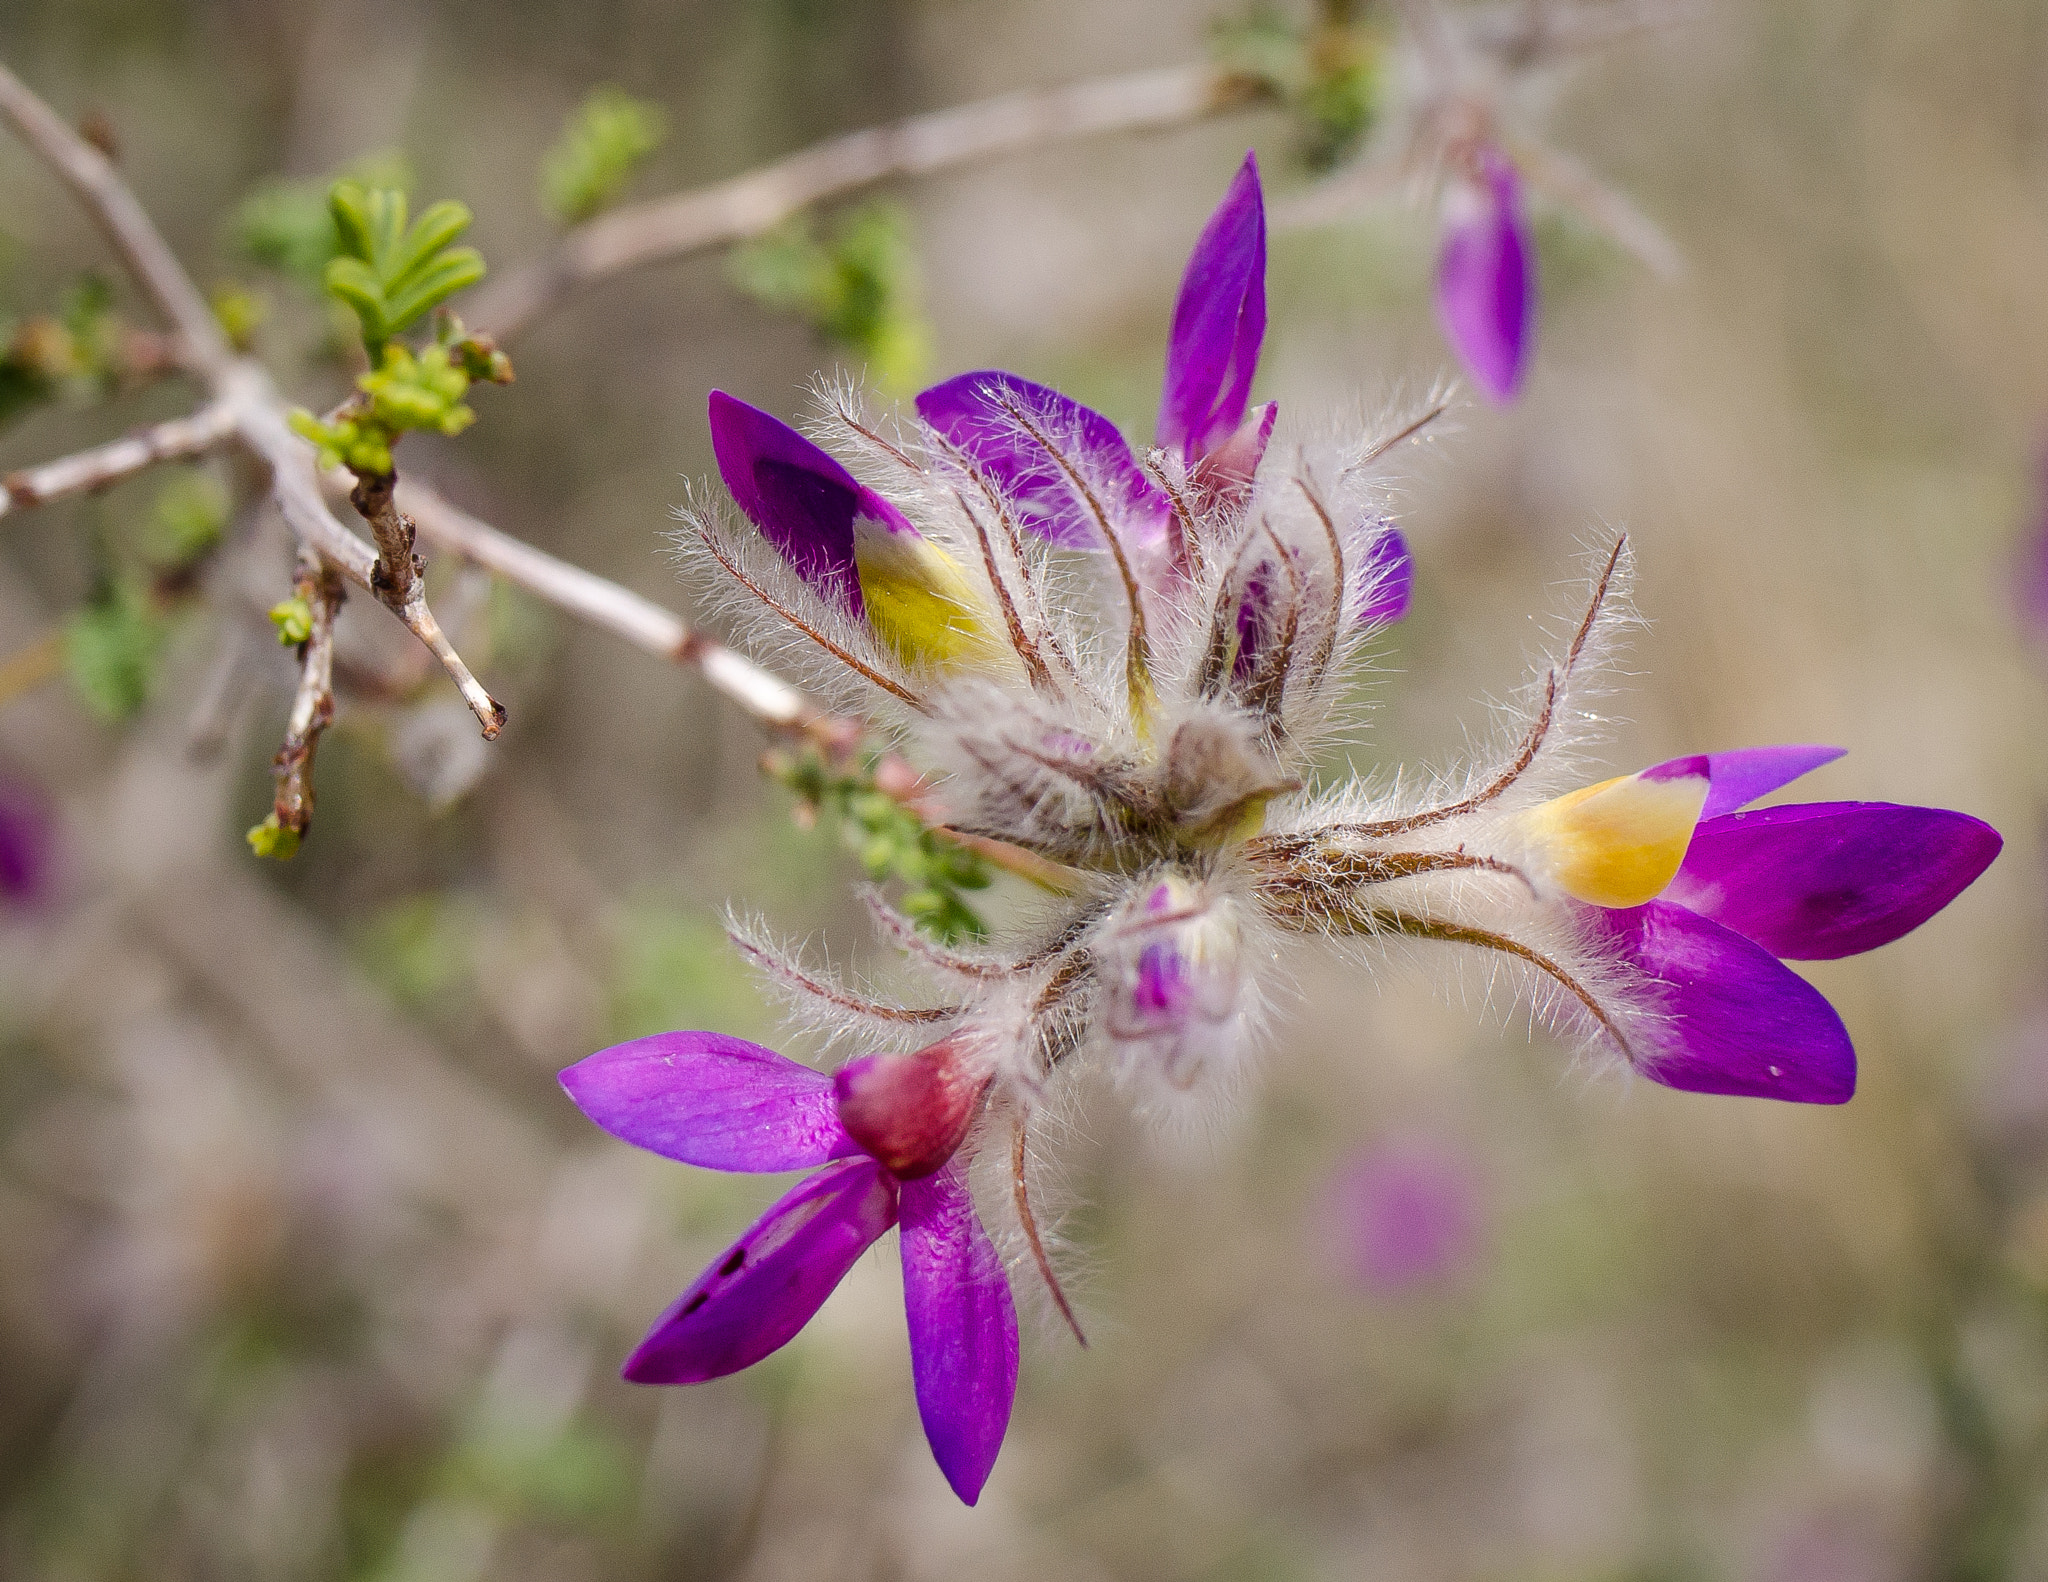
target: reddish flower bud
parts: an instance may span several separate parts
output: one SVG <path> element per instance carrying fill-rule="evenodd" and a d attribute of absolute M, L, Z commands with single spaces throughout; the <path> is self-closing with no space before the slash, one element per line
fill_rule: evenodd
<path fill-rule="evenodd" d="M 951 1157 L 966 1135 L 976 1107 L 992 1076 L 983 1063 L 966 1058 L 953 1040 L 945 1040 L 909 1054 L 877 1054 L 848 1062 L 834 1077 L 840 1123 L 861 1148 L 901 1180 L 931 1175 Z"/>

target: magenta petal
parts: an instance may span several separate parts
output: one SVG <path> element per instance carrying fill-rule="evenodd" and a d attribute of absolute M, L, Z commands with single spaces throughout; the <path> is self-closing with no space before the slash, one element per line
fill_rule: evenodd
<path fill-rule="evenodd" d="M 1241 505 L 1249 496 L 1255 476 L 1268 446 L 1277 418 L 1277 403 L 1267 402 L 1251 410 L 1237 429 L 1222 439 L 1216 446 L 1190 466 L 1190 479 L 1205 501 L 1228 506 Z"/>
<path fill-rule="evenodd" d="M 1014 1401 L 1019 1355 L 1017 1320 L 1004 1266 L 977 1218 L 959 1156 L 934 1175 L 902 1183 L 902 1260 L 915 1389 L 920 1413 L 935 1459 L 956 1494 L 967 1505 L 974 1505 L 999 1453 Z"/>
<path fill-rule="evenodd" d="M 837 1118 L 833 1078 L 748 1041 L 708 1032 L 669 1032 L 606 1048 L 563 1070 L 559 1080 L 577 1106 L 600 1127 L 627 1142 L 680 1162 L 726 1171 L 773 1172 L 807 1168 L 858 1151 Z"/>
<path fill-rule="evenodd" d="M 718 1378 L 752 1365 L 794 1337 L 863 1253 L 897 1219 L 896 1183 L 875 1162 L 864 1157 L 830 1164 L 807 1177 L 780 1200 L 664 1313 L 622 1367 L 622 1378 L 635 1383 L 684 1384 Z"/>
<path fill-rule="evenodd" d="M 1942 909 L 1985 870 L 2001 849 L 2002 839 L 1988 824 L 1959 812 L 1873 803 L 1794 804 L 1719 817 L 1698 826 L 1683 866 L 1664 896 L 1751 939 L 1781 958 L 1833 959 L 1873 949 L 1906 934 Z"/>
<path fill-rule="evenodd" d="M 1230 439 L 1243 424 L 1266 322 L 1265 290 L 1266 229 L 1256 155 L 1249 153 L 1198 239 L 1181 282 L 1168 349 L 1157 434 L 1158 444 L 1177 453 L 1189 468 Z"/>
<path fill-rule="evenodd" d="M 1412 559 L 1403 532 L 1389 523 L 1369 544 L 1360 567 L 1357 585 L 1364 590 L 1364 599 L 1356 619 L 1363 625 L 1387 624 L 1401 620 L 1407 614 L 1412 598 L 1414 572 Z"/>
<path fill-rule="evenodd" d="M 1730 813 L 1796 779 L 1845 755 L 1846 749 L 1819 745 L 1776 745 L 1708 754 L 1711 788 L 1700 818 L 1704 821 Z"/>
<path fill-rule="evenodd" d="M 1051 542 L 1072 547 L 1096 547 L 1100 538 L 1093 513 L 1063 467 L 1027 434 L 1008 408 L 1017 409 L 1054 446 L 1107 512 L 1118 531 L 1141 541 L 1159 536 L 1169 515 L 1166 497 L 1140 470 L 1126 441 L 1111 420 L 1051 388 L 1001 370 L 980 370 L 959 375 L 917 395 L 919 416 L 946 441 L 964 453 L 1012 501 L 1024 526 Z"/>
<path fill-rule="evenodd" d="M 1664 1085 L 1682 1090 L 1828 1104 L 1845 1102 L 1854 1093 L 1856 1069 L 1854 1051 L 1840 1017 L 1824 997 L 1761 946 L 1683 907 L 1660 899 L 1629 910 L 1587 909 L 1615 946 L 1663 990 L 1651 1049 L 1636 1051 L 1643 1074 Z"/>
<path fill-rule="evenodd" d="M 854 559 L 854 522 L 861 517 L 873 518 L 895 532 L 914 533 L 914 529 L 895 507 L 862 485 L 836 460 L 780 419 L 716 389 L 709 397 L 709 422 L 716 461 L 727 488 L 744 513 L 796 573 L 825 599 L 857 618 L 865 612 Z"/>
<path fill-rule="evenodd" d="M 1436 304 L 1445 333 L 1484 393 L 1498 404 L 1511 401 L 1520 389 L 1533 336 L 1536 294 L 1535 257 L 1523 209 L 1519 179 L 1512 164 L 1495 149 L 1481 152 L 1480 179 L 1459 181 L 1447 192 L 1436 287 Z"/>

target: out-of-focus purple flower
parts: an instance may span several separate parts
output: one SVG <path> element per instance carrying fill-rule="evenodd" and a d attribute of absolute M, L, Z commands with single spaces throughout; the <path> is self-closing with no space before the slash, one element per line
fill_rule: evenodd
<path fill-rule="evenodd" d="M 1705 809 L 1675 876 L 1656 898 L 1634 908 L 1586 908 L 1589 925 L 1660 991 L 1658 1052 L 1642 1069 L 1659 1083 L 1681 1089 L 1817 1103 L 1845 1102 L 1854 1092 L 1857 1062 L 1847 1032 L 1828 1001 L 1779 959 L 1829 959 L 1869 951 L 1906 934 L 1942 909 L 1988 867 L 2003 845 L 1997 832 L 1980 820 L 1947 810 L 1864 803 L 1793 804 L 1745 813 L 1736 809 L 1841 754 L 1836 748 L 1768 747 L 1705 756 L 1712 782 Z"/>
<path fill-rule="evenodd" d="M 0 780 L 0 903 L 11 908 L 30 908 L 47 899 L 51 888 L 56 824 L 47 804 L 40 794 L 20 783 Z"/>
<path fill-rule="evenodd" d="M 1435 297 L 1443 330 L 1485 396 L 1497 403 L 1511 402 L 1520 391 L 1535 334 L 1537 281 L 1535 252 L 1526 217 L 1520 179 L 1510 159 L 1491 145 L 1478 148 L 1470 171 L 1452 180 L 1444 192 Z"/>
<path fill-rule="evenodd" d="M 565 1069 L 560 1081 L 584 1114 L 613 1135 L 663 1156 L 707 1168 L 749 1172 L 813 1170 L 679 1296 L 628 1359 L 622 1375 L 633 1382 L 682 1384 L 722 1377 L 759 1361 L 795 1336 L 867 1248 L 899 1220 L 914 1382 L 921 1417 L 939 1467 L 963 1502 L 974 1504 L 1000 1450 L 1015 1394 L 1019 1335 L 1005 1271 L 973 1208 L 962 1150 L 990 1075 L 983 1065 L 946 1039 L 914 1053 L 867 1056 L 828 1076 L 757 1045 L 709 1032 L 673 1032 L 614 1046 Z"/>
<path fill-rule="evenodd" d="M 1480 1188 L 1470 1161 L 1453 1149 L 1434 1142 L 1408 1140 L 1379 1143 L 1359 1153 L 1339 1173 L 1330 1195 L 1332 1215 L 1349 1272 L 1374 1294 L 1393 1295 L 1454 1280 L 1471 1271 L 1481 1251 L 1483 1218 Z"/>

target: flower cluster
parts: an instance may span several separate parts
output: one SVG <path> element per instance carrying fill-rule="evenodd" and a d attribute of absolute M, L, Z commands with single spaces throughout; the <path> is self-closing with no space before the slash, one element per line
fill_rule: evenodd
<path fill-rule="evenodd" d="M 1313 785 L 1314 767 L 1342 718 L 1351 661 L 1408 604 L 1411 559 L 1371 476 L 1390 439 L 1274 445 L 1276 408 L 1249 402 L 1264 325 L 1265 226 L 1257 170 L 1248 158 L 1194 249 L 1174 316 L 1155 446 L 1138 453 L 1104 416 L 1005 371 L 967 373 L 924 392 L 901 431 L 875 424 L 842 392 L 819 430 L 847 459 L 743 402 L 714 393 L 709 414 L 718 467 L 745 523 L 705 506 L 688 519 L 719 580 L 844 699 L 890 720 L 936 777 L 955 830 L 1021 847 L 1061 877 L 1038 917 L 973 950 L 937 946 L 875 895 L 876 920 L 932 984 L 921 1004 L 883 1000 L 746 939 L 741 944 L 818 1026 L 861 1051 L 831 1076 L 714 1032 L 670 1033 L 597 1053 L 563 1075 L 570 1095 L 599 1126 L 652 1151 L 709 1169 L 812 1170 L 666 1312 L 625 1368 L 642 1382 L 696 1382 L 746 1367 L 792 1337 L 866 1247 L 898 1223 L 918 1403 L 936 1459 L 963 1501 L 978 1497 L 1008 1423 L 1019 1351 L 1006 1262 L 1039 1274 L 1071 1323 L 1030 1205 L 1031 1124 L 1089 1062 L 1107 1063 L 1138 1102 L 1161 1108 L 1230 1087 L 1279 992 L 1289 945 L 1323 939 L 1372 957 L 1398 948 L 1486 954 L 1560 1031 L 1671 1087 L 1823 1103 L 1850 1097 L 1855 1055 L 1835 1010 L 1781 960 L 1851 955 L 1899 937 L 1951 901 L 1996 855 L 2000 838 L 1979 820 L 1940 810 L 1845 802 L 1742 811 L 1837 752 L 1780 746 L 1694 756 L 1582 786 L 1598 656 L 1616 625 L 1628 554 L 1620 542 L 1598 564 L 1583 614 L 1525 696 L 1523 716 L 1495 760 L 1414 783 Z"/>

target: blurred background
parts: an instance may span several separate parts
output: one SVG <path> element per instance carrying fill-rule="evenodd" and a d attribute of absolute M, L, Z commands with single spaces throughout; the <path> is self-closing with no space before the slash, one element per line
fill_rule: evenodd
<path fill-rule="evenodd" d="M 1587 1069 L 1468 986 L 1309 960 L 1250 1109 L 1199 1142 L 1161 1140 L 1102 1105 L 1063 1151 L 1072 1275 L 1090 1349 L 1038 1316 L 1010 1438 L 978 1510 L 952 1500 L 916 1427 L 892 1247 L 871 1254 L 794 1345 L 745 1375 L 688 1390 L 627 1387 L 615 1368 L 651 1318 L 779 1189 L 640 1156 L 582 1121 L 553 1074 L 608 1041 L 676 1026 L 775 1036 L 720 928 L 728 900 L 868 961 L 837 821 L 799 829 L 756 726 L 685 671 L 445 564 L 436 601 L 513 722 L 494 746 L 365 598 L 348 607 L 342 718 L 320 751 L 315 832 L 289 865 L 249 855 L 295 674 L 261 612 L 289 590 L 289 553 L 225 462 L 151 473 L 101 495 L 0 520 L 0 658 L 20 656 L 0 730 L 0 1575 L 63 1582 L 121 1578 L 1415 1579 L 1827 1582 L 2048 1577 L 2048 1010 L 2042 860 L 2046 632 L 2029 611 L 2048 405 L 2048 7 L 2036 0 L 1724 0 L 1514 90 L 1516 111 L 1664 224 L 1689 266 L 1666 284 L 1564 215 L 1540 217 L 1545 318 L 1525 400 L 1465 409 L 1403 479 L 1418 604 L 1388 641 L 1359 767 L 1454 755 L 1515 684 L 1591 541 L 1626 525 L 1643 573 L 1612 764 L 1778 740 L 1845 745 L 1811 795 L 1949 805 L 1993 821 L 2006 854 L 1950 911 L 1876 956 L 1812 967 L 1858 1042 L 1861 1091 L 1839 1111 L 1693 1096 Z M 567 118 L 606 83 L 660 108 L 668 131 L 629 189 L 643 197 L 727 176 L 828 134 L 1001 91 L 1204 57 L 1230 10 L 1152 0 L 8 0 L 0 56 L 68 117 L 98 116 L 143 201 L 298 399 L 319 410 L 347 389 L 322 309 L 289 278 L 292 215 L 338 169 L 400 170 L 418 199 L 460 196 L 496 269 L 551 240 L 537 173 Z M 404 464 L 497 525 L 685 611 L 664 538 L 687 479 L 710 471 L 703 399 L 714 384 L 793 417 L 813 372 L 864 360 L 787 278 L 859 232 L 888 258 L 889 323 L 862 344 L 884 386 L 995 363 L 1056 384 L 1147 435 L 1179 266 L 1238 158 L 1256 144 L 1276 195 L 1305 186 L 1297 121 L 1267 110 L 999 161 L 835 208 L 804 232 L 608 281 L 536 326 L 460 442 L 408 441 Z M 1262 396 L 1309 423 L 1412 396 L 1452 366 L 1428 305 L 1435 216 L 1392 201 L 1274 239 Z M 79 211 L 19 146 L 0 142 L 0 312 L 16 324 L 150 322 Z M 0 430 L 0 467 L 22 467 L 190 406 L 189 385 L 79 380 Z"/>

